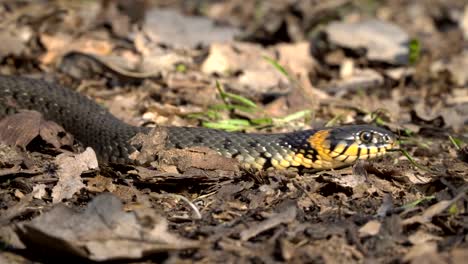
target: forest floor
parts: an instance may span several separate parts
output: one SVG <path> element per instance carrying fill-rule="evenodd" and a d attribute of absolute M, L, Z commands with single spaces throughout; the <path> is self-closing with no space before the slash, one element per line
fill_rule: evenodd
<path fill-rule="evenodd" d="M 15 1 L 0 3 L 0 73 L 44 79 L 88 95 L 124 122 L 140 126 L 200 126 L 248 132 L 273 133 L 347 124 L 371 124 L 384 127 L 399 135 L 400 147 L 408 153 L 395 152 L 373 161 L 360 162 L 353 167 L 316 173 L 271 171 L 263 172 L 233 169 L 216 159 L 183 164 L 157 165 L 151 167 L 95 163 L 93 151 L 38 117 L 9 116 L 0 121 L 0 198 L 0 263 L 50 263 L 66 256 L 68 262 L 195 263 L 402 263 L 466 263 L 468 255 L 468 6 L 462 1 L 316 1 L 310 0 L 244 1 L 164 1 L 136 0 L 131 1 Z M 18 123 L 28 123 L 32 132 L 12 146 L 1 136 L 11 118 Z"/>

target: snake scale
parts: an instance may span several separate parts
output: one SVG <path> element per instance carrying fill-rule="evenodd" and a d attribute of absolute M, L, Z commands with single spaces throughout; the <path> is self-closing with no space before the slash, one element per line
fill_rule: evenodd
<path fill-rule="evenodd" d="M 321 170 L 345 166 L 353 163 L 359 159 L 369 159 L 383 155 L 388 151 L 395 148 L 396 138 L 394 134 L 382 128 L 368 125 L 352 125 L 332 128 L 327 128 L 275 134 L 255 134 L 225 131 L 196 127 L 165 127 L 168 136 L 165 142 L 165 149 L 176 148 L 181 149 L 198 146 L 207 147 L 216 151 L 223 156 L 236 159 L 246 168 L 266 169 L 271 168 L 283 169 L 290 167 L 301 167 Z M 14 76 L 0 76 L 0 118 L 23 109 L 34 110 L 42 113 L 46 119 L 54 121 L 62 126 L 84 145 L 92 147 L 103 161 L 115 163 L 133 163 L 130 154 L 137 150 L 129 141 L 138 133 L 149 133 L 152 128 L 132 126 L 118 119 L 92 100 L 76 92 L 56 84 L 37 79 Z"/>

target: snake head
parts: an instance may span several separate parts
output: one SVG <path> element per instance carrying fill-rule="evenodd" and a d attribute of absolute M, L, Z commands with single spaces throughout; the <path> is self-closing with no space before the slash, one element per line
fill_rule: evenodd
<path fill-rule="evenodd" d="M 342 126 L 328 129 L 320 130 L 309 139 L 311 146 L 317 151 L 319 162 L 322 168 L 336 168 L 351 164 L 359 160 L 367 160 L 382 156 L 387 152 L 397 148 L 397 138 L 395 134 L 383 128 L 367 125 L 353 125 L 349 126 Z"/>
<path fill-rule="evenodd" d="M 374 147 L 379 148 L 385 148 L 386 150 L 390 150 L 396 147 L 397 138 L 395 134 L 385 129 L 378 127 L 367 125 L 356 125 L 352 126 L 347 126 L 336 128 L 330 130 L 329 141 L 338 143 L 343 140 L 347 145 L 357 144 L 359 147 L 364 148 Z"/>

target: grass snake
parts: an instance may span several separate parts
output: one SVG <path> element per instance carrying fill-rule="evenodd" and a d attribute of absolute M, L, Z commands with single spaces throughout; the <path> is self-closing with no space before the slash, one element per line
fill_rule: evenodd
<path fill-rule="evenodd" d="M 246 168 L 264 169 L 273 168 L 282 169 L 290 167 L 301 167 L 319 170 L 341 167 L 352 164 L 359 159 L 370 159 L 384 155 L 388 151 L 396 148 L 396 138 L 393 133 L 382 128 L 368 125 L 352 125 L 330 128 L 307 130 L 287 133 L 263 134 L 232 132 L 196 127 L 165 127 L 167 134 L 165 145 L 166 149 L 177 148 L 182 149 L 198 146 L 207 147 L 228 158 L 235 158 Z M 81 94 L 56 84 L 37 79 L 14 76 L 0 76 L 0 118 L 6 115 L 14 113 L 22 109 L 34 110 L 42 113 L 46 119 L 54 121 L 62 126 L 84 145 L 92 147 L 103 161 L 115 163 L 134 163 L 129 155 L 138 149 L 129 142 L 138 132 L 148 133 L 152 128 L 132 126 L 118 119 L 101 106 Z"/>

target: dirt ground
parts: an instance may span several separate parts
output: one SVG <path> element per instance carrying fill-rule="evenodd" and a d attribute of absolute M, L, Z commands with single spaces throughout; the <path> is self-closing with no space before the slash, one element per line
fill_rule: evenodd
<path fill-rule="evenodd" d="M 0 120 L 0 263 L 51 263 L 66 258 L 68 262 L 169 263 L 466 263 L 468 252 L 468 6 L 465 1 L 290 0 L 164 1 L 141 0 L 127 1 L 0 1 L 0 74 L 28 76 L 58 83 L 92 98 L 120 119 L 138 126 L 200 126 L 249 132 L 271 133 L 339 125 L 368 123 L 385 127 L 399 136 L 401 152 L 393 152 L 382 158 L 339 170 L 313 172 L 239 170 L 230 160 L 191 150 L 174 151 L 149 166 L 138 166 L 98 163 L 93 152 L 57 126 L 34 114 L 8 116 Z M 6 124 L 26 124 L 29 133 L 5 135 Z"/>

